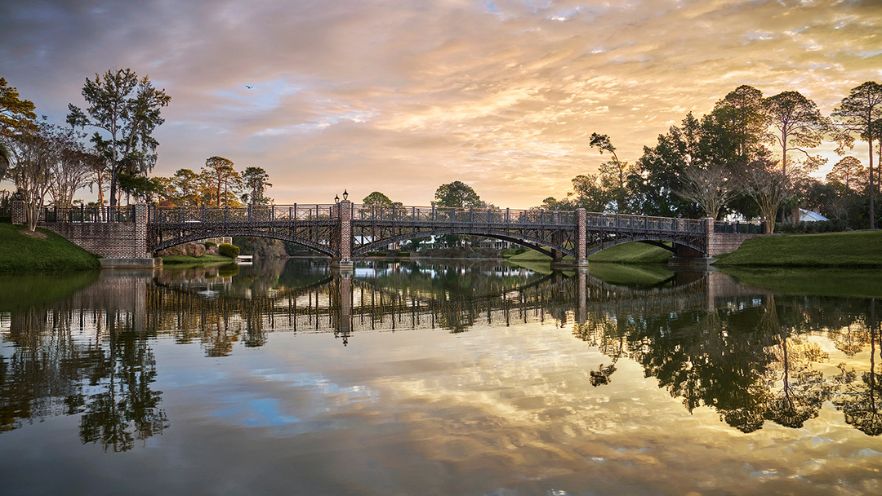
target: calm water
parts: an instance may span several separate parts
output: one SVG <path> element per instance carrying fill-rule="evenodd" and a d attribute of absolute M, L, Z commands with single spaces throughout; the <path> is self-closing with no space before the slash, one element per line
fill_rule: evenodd
<path fill-rule="evenodd" d="M 234 267 L 141 273 L 110 272 L 68 276 L 0 278 L 0 494 L 496 494 L 882 494 L 882 335 L 877 319 L 882 303 L 871 299 L 792 295 L 747 286 L 722 273 L 669 273 L 663 268 L 592 268 L 589 273 L 544 273 L 497 264 L 363 264 L 348 278 L 332 272 L 322 262 L 301 260 L 238 269 Z"/>

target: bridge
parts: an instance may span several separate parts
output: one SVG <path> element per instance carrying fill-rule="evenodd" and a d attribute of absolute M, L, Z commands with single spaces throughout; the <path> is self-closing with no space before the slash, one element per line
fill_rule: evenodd
<path fill-rule="evenodd" d="M 405 240 L 448 235 L 467 235 L 504 240 L 545 253 L 560 263 L 568 255 L 576 266 L 586 266 L 588 255 L 625 242 L 642 242 L 657 245 L 685 258 L 711 257 L 736 250 L 743 241 L 760 233 L 760 225 L 714 221 L 710 219 L 689 219 L 589 212 L 584 209 L 569 211 L 497 208 L 464 209 L 429 206 L 371 206 L 358 204 L 345 200 L 332 204 L 301 204 L 223 208 L 201 207 L 171 208 L 142 204 L 124 207 L 46 208 L 41 214 L 41 225 L 54 231 L 112 264 L 114 260 L 149 259 L 160 250 L 184 243 L 230 236 L 273 238 L 296 244 L 328 257 L 341 266 L 351 266 L 352 260 Z M 13 223 L 24 223 L 24 205 L 13 205 Z"/>

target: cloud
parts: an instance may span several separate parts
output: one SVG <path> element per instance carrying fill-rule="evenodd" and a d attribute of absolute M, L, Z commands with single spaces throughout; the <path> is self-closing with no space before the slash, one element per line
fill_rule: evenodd
<path fill-rule="evenodd" d="M 157 136 L 161 144 L 157 174 L 183 167 L 197 168 L 209 155 L 224 154 L 243 166 L 261 165 L 271 173 L 277 201 L 327 201 L 338 190 L 380 190 L 406 203 L 426 203 L 439 183 L 459 179 L 473 184 L 486 199 L 501 206 L 535 206 L 543 197 L 564 195 L 573 176 L 596 169 L 601 160 L 585 143 L 592 130 L 610 134 L 626 160 L 637 160 L 642 149 L 690 110 L 700 114 L 736 85 L 751 84 L 770 94 L 794 88 L 811 97 L 828 113 L 852 86 L 879 76 L 882 8 L 870 2 L 689 2 L 461 1 L 404 3 L 390 1 L 290 2 L 184 2 L 159 0 L 135 3 L 38 1 L 0 7 L 0 17 L 9 20 L 0 36 L 0 73 L 36 102 L 41 112 L 61 120 L 68 102 L 80 103 L 79 91 L 86 76 L 114 67 L 129 66 L 163 86 L 174 98 Z"/>

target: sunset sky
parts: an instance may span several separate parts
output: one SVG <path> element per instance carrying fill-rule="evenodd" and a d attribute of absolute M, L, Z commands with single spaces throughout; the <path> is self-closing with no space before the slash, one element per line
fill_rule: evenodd
<path fill-rule="evenodd" d="M 826 115 L 851 88 L 867 80 L 882 81 L 882 1 L 828 1 L 632 1 L 614 2 L 465 0 L 437 1 L 159 1 L 125 2 L 28 0 L 0 2 L 0 74 L 37 105 L 38 113 L 62 122 L 69 101 L 82 106 L 80 91 L 85 77 L 113 68 L 128 67 L 149 77 L 173 97 L 157 136 L 160 143 L 156 174 L 166 174 L 183 167 L 198 169 L 210 155 L 227 156 L 241 168 L 260 165 L 270 172 L 276 203 L 329 201 L 346 187 L 356 200 L 377 189 L 406 204 L 428 204 L 437 185 L 459 179 L 472 185 L 484 199 L 500 206 L 529 207 L 549 196 L 564 196 L 574 175 L 595 170 L 603 158 L 587 148 L 587 137 L 594 131 L 610 134 L 623 160 L 636 161 L 645 146 L 691 110 L 700 115 L 739 84 L 752 84 L 768 96 L 792 88 L 815 100 Z M 866 145 L 852 152 L 866 162 Z"/>

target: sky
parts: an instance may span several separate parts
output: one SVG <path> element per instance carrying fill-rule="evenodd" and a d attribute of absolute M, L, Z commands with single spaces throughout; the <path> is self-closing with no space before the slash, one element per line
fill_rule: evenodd
<path fill-rule="evenodd" d="M 82 107 L 81 89 L 86 76 L 128 66 L 166 90 L 173 100 L 163 113 L 167 121 L 157 130 L 159 160 L 153 173 L 167 175 L 180 168 L 199 169 L 210 155 L 226 156 L 240 169 L 257 165 L 269 171 L 275 203 L 329 202 L 346 188 L 356 201 L 376 189 L 405 204 L 428 205 L 438 185 L 459 179 L 473 186 L 483 199 L 501 207 L 531 207 L 549 196 L 565 196 L 573 176 L 594 171 L 605 158 L 587 147 L 592 131 L 610 135 L 621 159 L 632 162 L 689 111 L 704 115 L 725 94 L 743 83 L 755 86 L 768 96 L 787 90 L 800 90 L 828 114 L 850 89 L 867 80 L 882 81 L 882 1 L 621 1 L 599 2 L 520 0 L 379 1 L 367 0 L 226 1 L 82 1 L 0 0 L 0 75 L 37 105 L 38 113 L 62 123 L 70 102 Z M 866 145 L 858 144 L 852 153 L 866 162 Z M 829 142 L 819 150 L 836 162 Z"/>

